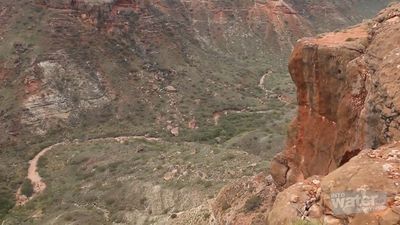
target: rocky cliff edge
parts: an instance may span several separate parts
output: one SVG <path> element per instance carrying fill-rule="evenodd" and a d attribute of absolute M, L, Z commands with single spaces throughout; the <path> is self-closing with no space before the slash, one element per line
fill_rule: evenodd
<path fill-rule="evenodd" d="M 398 93 L 400 82 L 400 4 L 394 4 L 377 15 L 374 19 L 339 32 L 329 33 L 313 38 L 306 38 L 297 42 L 290 59 L 289 70 L 297 87 L 298 105 L 298 114 L 290 127 L 286 149 L 275 157 L 271 165 L 271 174 L 274 182 L 253 187 L 247 185 L 249 196 L 241 193 L 245 188 L 235 192 L 228 188 L 222 190 L 212 208 L 217 221 L 223 224 L 229 223 L 236 224 L 327 224 L 331 225 L 352 224 L 400 224 L 400 146 L 399 142 L 400 108 L 400 97 Z M 381 200 L 372 202 L 372 208 L 350 200 L 359 195 L 363 197 L 374 196 Z M 243 214 L 239 219 L 231 215 L 239 212 Z M 347 205 L 338 205 L 343 200 Z M 253 181 L 260 180 L 258 175 Z M 270 194 L 262 194 L 266 191 Z M 267 180 L 272 178 L 263 177 Z"/>

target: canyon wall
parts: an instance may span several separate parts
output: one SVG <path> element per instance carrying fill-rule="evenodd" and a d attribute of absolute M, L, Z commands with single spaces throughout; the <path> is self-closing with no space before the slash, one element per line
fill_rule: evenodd
<path fill-rule="evenodd" d="M 400 71 L 400 4 L 395 4 L 379 13 L 374 19 L 341 31 L 323 34 L 314 38 L 305 38 L 298 41 L 290 57 L 289 70 L 297 88 L 298 114 L 290 127 L 286 149 L 274 158 L 270 170 L 272 177 L 261 174 L 251 178 L 246 178 L 222 189 L 212 205 L 212 210 L 218 224 L 260 224 L 276 225 L 299 224 L 349 225 L 372 224 L 400 224 L 400 201 L 399 190 L 400 186 L 399 103 Z M 369 209 L 346 201 L 350 206 L 335 204 L 335 194 L 346 195 L 346 193 L 375 194 L 384 196 L 381 201 L 377 201 Z M 358 208 L 359 212 L 351 211 Z"/>
<path fill-rule="evenodd" d="M 85 0 L 36 0 L 37 4 L 56 9 L 73 9 L 82 12 L 82 19 L 99 27 L 105 28 L 111 33 L 135 32 L 139 40 L 144 35 L 151 40 L 157 41 L 155 35 L 166 31 L 174 33 L 173 29 L 183 29 L 183 34 L 191 36 L 204 47 L 212 47 L 225 54 L 232 55 L 239 54 L 243 57 L 258 57 L 276 52 L 288 53 L 297 39 L 305 36 L 309 36 L 319 32 L 335 29 L 358 22 L 367 16 L 375 14 L 377 10 L 383 8 L 389 1 L 385 0 L 373 1 L 374 2 L 364 0 L 350 1 L 345 0 L 336 2 L 328 1 L 285 1 L 281 0 L 271 1 L 262 0 L 216 1 L 178 0 L 170 1 L 150 0 L 146 1 L 140 0 L 103 0 L 99 1 Z M 160 26 L 167 30 L 162 30 Z"/>
<path fill-rule="evenodd" d="M 363 149 L 368 148 L 374 149 L 382 145 L 399 139 L 399 103 L 397 94 L 400 62 L 400 35 L 398 31 L 400 27 L 400 21 L 398 8 L 394 7 L 381 13 L 372 21 L 339 32 L 329 33 L 317 38 L 308 38 L 300 40 L 297 44 L 290 58 L 289 69 L 297 88 L 297 92 L 299 108 L 297 117 L 290 128 L 287 148 L 280 154 L 276 156 L 271 168 L 271 173 L 278 184 L 284 186 L 290 185 L 313 175 L 325 175 L 341 166 Z"/>
<path fill-rule="evenodd" d="M 264 83 L 277 90 L 272 95 L 292 100 L 294 90 L 286 71 L 286 59 L 298 38 L 359 22 L 365 15 L 371 15 L 388 3 L 388 0 L 362 1 L 274 1 L 257 0 L 221 1 L 173 0 L 169 1 L 149 0 L 25 0 L 15 3 L 3 0 L 0 15 L 0 40 L 2 57 L 0 61 L 0 83 L 3 91 L 0 95 L 8 102 L 0 107 L 0 111 L 8 112 L 0 114 L 1 127 L 0 144 L 15 144 L 32 134 L 44 135 L 50 133 L 56 134 L 70 127 L 88 127 L 114 119 L 121 121 L 132 121 L 148 129 L 148 124 L 157 124 L 157 129 L 184 127 L 194 119 L 199 124 L 209 124 L 212 113 L 227 109 L 241 109 L 266 105 L 273 101 L 255 86 L 267 71 L 272 71 L 272 75 L 267 77 Z M 52 62 L 54 70 L 46 75 L 43 66 Z M 21 30 L 28 31 L 29 37 L 21 36 Z M 178 91 L 165 91 L 170 85 Z M 79 87 L 86 90 L 78 91 L 72 87 Z M 79 79 L 85 79 L 81 85 Z M 91 96 L 83 96 L 86 92 Z"/>

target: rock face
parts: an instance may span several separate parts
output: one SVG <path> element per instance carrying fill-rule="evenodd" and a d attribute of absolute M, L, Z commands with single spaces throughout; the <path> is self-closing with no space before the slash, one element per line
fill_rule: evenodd
<path fill-rule="evenodd" d="M 400 112 L 398 90 L 400 86 L 400 4 L 396 4 L 383 11 L 374 19 L 343 31 L 325 34 L 315 38 L 304 38 L 297 43 L 290 58 L 289 69 L 297 88 L 298 104 L 298 114 L 291 127 L 286 149 L 275 157 L 270 168 L 274 183 L 268 186 L 269 198 L 262 198 L 262 194 L 258 195 L 265 207 L 259 221 L 235 219 L 238 214 L 242 218 L 256 218 L 260 214 L 256 209 L 244 215 L 237 211 L 233 215 L 230 210 L 224 213 L 222 206 L 230 189 L 246 185 L 246 179 L 222 190 L 217 198 L 213 208 L 214 215 L 219 224 L 258 224 L 278 225 L 314 223 L 327 225 L 392 224 L 400 224 L 400 150 L 399 118 Z M 250 196 L 252 192 L 243 188 L 237 188 L 239 194 L 233 196 L 228 208 L 240 208 L 244 193 Z"/>
<path fill-rule="evenodd" d="M 260 174 L 254 177 L 241 179 L 234 184 L 224 187 L 211 205 L 212 210 L 214 215 L 216 224 L 243 224 L 264 225 L 267 219 L 268 212 L 271 208 L 277 193 L 275 185 L 271 177 L 264 174 Z"/>
<path fill-rule="evenodd" d="M 341 1 L 337 3 L 329 1 L 322 1 L 317 4 L 311 1 L 285 1 L 281 0 L 273 1 L 257 0 L 249 1 L 245 0 L 233 1 L 210 1 L 184 0 L 164 1 L 152 0 L 148 1 L 132 0 L 103 0 L 99 1 L 85 0 L 36 0 L 36 3 L 47 7 L 59 9 L 72 9 L 81 11 L 81 19 L 100 28 L 104 28 L 110 33 L 120 33 L 136 31 L 140 38 L 141 32 L 147 30 L 155 23 L 161 23 L 165 18 L 168 22 L 170 32 L 174 33 L 173 28 L 184 25 L 184 31 L 194 35 L 196 40 L 204 47 L 213 46 L 217 51 L 231 54 L 236 53 L 249 57 L 255 54 L 259 56 L 274 52 L 285 52 L 290 51 L 293 44 L 298 38 L 335 28 L 346 26 L 374 13 L 376 9 L 382 8 L 389 2 L 384 0 L 371 2 L 362 0 L 352 1 Z M 129 17 L 135 15 L 137 21 L 132 21 Z M 159 37 L 150 37 L 160 41 Z M 148 32 L 157 33 L 156 29 Z"/>
<path fill-rule="evenodd" d="M 390 143 L 400 138 L 399 127 L 399 98 L 396 94 L 399 86 L 400 50 L 400 19 L 399 5 L 395 5 L 379 14 L 374 20 L 340 32 L 326 34 L 320 37 L 303 39 L 298 42 L 291 56 L 289 70 L 298 89 L 297 93 L 299 106 L 298 115 L 291 127 L 287 148 L 275 158 L 271 168 L 271 172 L 276 182 L 281 186 L 287 186 L 314 175 L 325 175 L 344 164 L 352 157 L 358 154 L 361 149 L 370 148 L 374 149 L 386 143 Z"/>
<path fill-rule="evenodd" d="M 341 167 L 321 179 L 317 177 L 312 177 L 302 182 L 297 183 L 291 186 L 284 191 L 278 194 L 268 218 L 269 225 L 279 225 L 290 224 L 296 221 L 305 220 L 313 221 L 317 224 L 347 224 L 351 225 L 368 224 L 398 224 L 400 221 L 400 197 L 399 193 L 400 185 L 400 142 L 395 143 L 383 146 L 376 150 L 364 150 L 357 156 Z M 369 209 L 364 201 L 365 207 L 358 205 L 358 210 L 365 210 L 356 212 L 349 210 L 350 206 L 346 204 L 340 205 L 337 200 L 349 200 L 344 198 L 338 198 L 333 194 L 338 193 L 343 193 L 350 191 L 361 194 L 363 193 L 374 193 L 384 195 L 383 202 L 375 201 Z M 299 196 L 299 200 L 295 202 L 290 201 L 291 196 Z M 344 211 L 348 210 L 349 213 L 343 214 L 337 212 L 337 208 Z M 367 195 L 367 197 L 375 197 L 371 194 Z"/>
<path fill-rule="evenodd" d="M 24 81 L 26 96 L 22 103 L 23 111 L 21 118 L 21 123 L 25 126 L 31 127 L 34 132 L 40 134 L 44 134 L 55 124 L 72 123 L 74 119 L 78 118 L 80 112 L 85 112 L 105 107 L 111 100 L 111 96 L 107 92 L 102 82 L 101 73 L 95 73 L 91 74 L 71 62 L 65 61 L 50 60 L 37 63 L 32 69 L 27 71 L 28 74 Z"/>
<path fill-rule="evenodd" d="M 198 123 L 202 127 L 208 122 L 204 115 L 227 108 L 243 108 L 251 102 L 259 101 L 262 95 L 254 97 L 255 83 L 266 70 L 274 67 L 284 79 L 272 79 L 283 93 L 292 92 L 293 88 L 286 80 L 285 61 L 295 42 L 299 38 L 354 23 L 383 7 L 389 0 L 376 0 L 372 2 L 364 0 L 318 1 L 296 1 L 290 0 L 268 1 L 262 0 L 214 1 L 180 0 L 163 1 L 155 0 L 23 0 L 17 3 L 1 0 L 0 12 L 0 50 L 2 56 L 0 60 L 0 98 L 6 98 L 8 103 L 0 107 L 7 115 L 0 114 L 0 144 L 16 143 L 33 134 L 45 134 L 47 130 L 61 131 L 76 124 L 91 127 L 95 124 L 115 120 L 142 126 L 147 129 L 148 124 L 156 124 L 159 132 L 172 120 L 178 127 L 186 127 L 193 117 L 199 118 Z M 30 71 L 49 63 L 53 71 L 42 77 L 31 76 Z M 21 30 L 29 30 L 32 36 L 18 38 Z M 60 91 L 53 88 L 56 83 L 62 83 L 66 90 Z M 100 116 L 93 116 L 89 113 L 98 108 Z M 82 91 L 69 90 L 78 86 Z M 18 15 L 23 11 L 24 19 Z M 263 84 L 270 82 L 268 77 Z M 88 122 L 88 117 L 94 121 Z"/>

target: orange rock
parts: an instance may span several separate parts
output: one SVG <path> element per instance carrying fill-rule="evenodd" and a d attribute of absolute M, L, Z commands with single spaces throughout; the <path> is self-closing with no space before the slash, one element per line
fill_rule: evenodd
<path fill-rule="evenodd" d="M 359 153 L 361 149 L 370 148 L 374 149 L 384 144 L 400 139 L 400 129 L 398 125 L 400 121 L 400 99 L 396 93 L 400 85 L 400 71 L 396 68 L 400 63 L 400 49 L 393 46 L 400 46 L 400 33 L 395 31 L 400 28 L 400 20 L 391 19 L 400 13 L 396 9 L 400 5 L 396 5 L 389 9 L 384 11 L 371 23 L 365 23 L 340 32 L 328 33 L 316 38 L 306 38 L 299 41 L 296 45 L 290 58 L 289 70 L 297 88 L 298 106 L 298 114 L 291 126 L 290 131 L 291 135 L 288 140 L 286 149 L 275 158 L 271 165 L 271 173 L 278 185 L 286 187 L 313 175 L 325 175 L 339 167 Z M 370 158 L 377 157 L 374 153 L 370 153 Z"/>

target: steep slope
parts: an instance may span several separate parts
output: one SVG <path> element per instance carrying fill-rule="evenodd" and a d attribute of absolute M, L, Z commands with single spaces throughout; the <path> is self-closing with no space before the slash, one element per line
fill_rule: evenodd
<path fill-rule="evenodd" d="M 278 186 L 288 187 L 277 195 L 273 205 L 270 209 L 267 222 L 271 225 L 307 223 L 334 225 L 349 224 L 400 224 L 400 164 L 398 116 L 398 98 L 400 62 L 400 4 L 396 4 L 380 13 L 374 20 L 340 32 L 326 34 L 317 38 L 303 39 L 297 44 L 290 61 L 290 71 L 298 89 L 299 109 L 298 116 L 293 124 L 294 135 L 290 137 L 287 150 L 277 156 L 271 168 L 271 172 Z"/>
<path fill-rule="evenodd" d="M 340 225 L 347 224 L 398 224 L 400 220 L 399 208 L 400 166 L 397 94 L 399 87 L 400 51 L 400 4 L 396 4 L 381 12 L 375 19 L 341 31 L 324 34 L 314 38 L 304 38 L 297 43 L 290 58 L 289 69 L 297 88 L 298 104 L 298 113 L 289 131 L 287 148 L 275 157 L 270 170 L 272 177 L 262 175 L 243 179 L 222 189 L 212 205 L 212 210 L 219 224 L 267 224 L 271 225 L 308 224 Z"/>
<path fill-rule="evenodd" d="M 285 96 L 292 91 L 284 71 L 285 58 L 297 38 L 311 35 L 317 30 L 329 29 L 358 21 L 363 15 L 382 7 L 385 2 L 379 1 L 367 4 L 363 1 L 315 4 L 311 2 L 257 1 L 80 1 L 59 0 L 48 1 L 37 0 L 32 3 L 5 3 L 3 15 L 8 15 L 8 29 L 2 40 L 4 74 L 2 79 L 9 91 L 3 94 L 9 104 L 1 108 L 11 119 L 6 120 L 3 114 L 2 119 L 6 125 L 2 141 L 8 143 L 27 134 L 44 134 L 52 130 L 58 131 L 81 123 L 85 116 L 94 112 L 98 113 L 88 121 L 88 126 L 105 120 L 130 121 L 148 129 L 148 123 L 158 123 L 157 130 L 167 127 L 169 120 L 172 126 L 182 127 L 195 118 L 202 127 L 208 125 L 206 116 L 214 112 L 226 109 L 258 108 L 270 103 L 256 86 L 259 79 L 270 70 L 274 71 L 273 76 L 265 80 L 273 89 L 274 96 Z M 359 4 L 366 8 L 361 15 L 341 8 L 358 8 Z M 333 17 L 338 18 L 325 25 L 315 18 Z M 324 8 L 327 12 L 322 16 L 318 7 Z M 20 34 L 25 28 L 31 32 Z M 14 90 L 19 94 L 10 94 Z M 198 113 L 201 106 L 203 113 Z M 48 77 L 49 73 L 56 75 Z"/>
<path fill-rule="evenodd" d="M 2 205 L 8 210 L 13 204 L 13 196 L 25 176 L 29 161 L 42 149 L 55 143 L 77 139 L 85 140 L 100 137 L 112 137 L 124 135 L 142 135 L 161 136 L 174 142 L 188 141 L 226 144 L 230 147 L 238 147 L 267 159 L 281 148 L 286 130 L 286 125 L 294 110 L 294 88 L 285 68 L 287 56 L 297 38 L 313 34 L 317 31 L 332 29 L 360 21 L 363 17 L 384 6 L 388 1 L 291 1 L 224 1 L 188 1 L 68 0 L 34 0 L 8 1 L 0 0 L 0 141 L 1 151 L 0 176 Z M 317 18 L 323 18 L 330 23 L 320 22 Z M 255 149 L 248 148 L 250 142 Z M 321 5 L 326 9 L 322 14 Z"/>
<path fill-rule="evenodd" d="M 325 175 L 342 165 L 361 150 L 367 148 L 375 149 L 383 144 L 398 140 L 399 136 L 397 119 L 398 115 L 397 84 L 399 57 L 399 13 L 395 7 L 391 10 L 384 11 L 372 21 L 340 32 L 327 34 L 319 38 L 301 40 L 296 46 L 291 57 L 289 69 L 298 89 L 298 100 L 299 108 L 298 115 L 291 128 L 287 149 L 281 154 L 277 156 L 272 167 L 272 172 L 276 181 L 283 185 L 288 185 L 313 175 Z"/>

